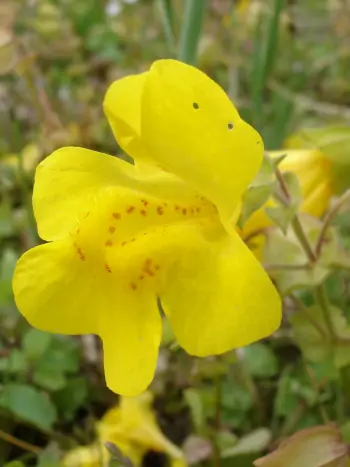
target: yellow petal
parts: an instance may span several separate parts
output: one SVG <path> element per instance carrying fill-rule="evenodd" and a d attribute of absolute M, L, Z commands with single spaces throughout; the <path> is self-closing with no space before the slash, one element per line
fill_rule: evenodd
<path fill-rule="evenodd" d="M 40 237 L 46 240 L 55 240 L 63 237 L 69 233 L 76 223 L 77 213 L 87 209 L 90 200 L 99 188 L 123 182 L 128 176 L 124 169 L 128 169 L 127 164 L 113 157 L 103 154 L 77 147 L 68 147 L 57 150 L 37 167 L 33 195 L 33 207 L 38 226 L 38 230 Z"/>
<path fill-rule="evenodd" d="M 74 249 L 70 242 L 61 241 L 39 246 L 29 250 L 21 257 L 16 266 L 13 279 L 13 285 L 14 297 L 18 308 L 31 325 L 44 331 L 66 334 L 87 334 L 95 332 L 97 324 L 97 317 L 94 312 L 91 295 L 87 293 L 93 286 L 94 277 L 89 275 L 82 261 L 74 261 L 75 255 Z"/>
<path fill-rule="evenodd" d="M 225 219 L 231 217 L 244 190 L 257 172 L 263 158 L 263 145 L 260 135 L 242 119 L 224 91 L 213 81 L 198 69 L 174 60 L 161 60 L 153 64 L 145 82 L 142 98 L 141 137 L 153 159 L 167 170 L 186 180 L 218 206 L 221 213 Z"/>
<path fill-rule="evenodd" d="M 316 217 L 321 217 L 328 207 L 332 194 L 332 179 L 331 164 L 321 152 L 317 150 L 301 149 L 287 150 L 287 157 L 281 163 L 280 167 L 282 171 L 290 171 L 296 174 L 299 180 L 303 199 L 301 211 L 312 215 Z M 278 154 L 272 151 L 271 155 Z"/>
<path fill-rule="evenodd" d="M 140 142 L 141 130 L 141 100 L 145 81 L 148 73 L 146 72 L 136 75 L 128 76 L 114 82 L 109 88 L 106 94 L 103 105 L 105 114 L 110 124 L 111 128 L 118 143 L 125 152 L 133 157 L 140 158 L 144 158 L 148 157 L 146 147 Z"/>
<path fill-rule="evenodd" d="M 120 394 L 131 396 L 138 394 L 147 388 L 154 376 L 161 336 L 161 321 L 155 297 L 146 291 L 145 293 L 138 292 L 121 294 L 114 291 L 115 285 L 111 280 L 108 295 L 104 295 L 104 306 L 101 306 L 101 317 L 100 334 L 103 341 L 105 374 L 108 387 L 113 391 Z"/>
<path fill-rule="evenodd" d="M 64 237 L 78 226 L 79 216 L 88 213 L 96 205 L 95 198 L 99 196 L 100 192 L 109 188 L 115 188 L 115 213 L 122 209 L 122 216 L 137 198 L 138 204 L 131 217 L 135 219 L 135 214 L 138 213 L 138 218 L 142 217 L 145 209 L 141 203 L 149 195 L 152 199 L 153 205 L 149 207 L 149 211 L 155 212 L 157 217 L 157 209 L 160 205 L 159 200 L 167 200 L 172 203 L 172 208 L 178 203 L 183 208 L 189 210 L 193 207 L 198 207 L 201 202 L 195 191 L 174 175 L 159 170 L 145 171 L 140 171 L 134 166 L 124 161 L 108 155 L 80 148 L 68 147 L 54 152 L 41 163 L 37 169 L 33 197 L 34 211 L 38 226 L 39 235 L 46 240 L 56 240 Z M 144 220 L 149 224 L 150 218 L 146 216 Z M 126 215 L 128 224 L 133 221 Z M 128 189 L 129 195 L 125 194 Z"/>
<path fill-rule="evenodd" d="M 104 447 L 96 445 L 86 446 L 79 447 L 71 450 L 63 457 L 62 462 L 63 467 L 108 467 L 109 460 L 109 456 L 107 451 Z"/>
<path fill-rule="evenodd" d="M 130 281 L 122 275 L 114 274 L 111 269 L 106 270 L 105 257 L 93 257 L 92 252 L 83 250 L 69 240 L 43 245 L 30 250 L 22 256 L 17 265 L 14 276 L 13 286 L 16 303 L 20 311 L 33 326 L 41 330 L 65 334 L 79 334 L 94 333 L 100 335 L 103 341 L 105 370 L 107 385 L 114 391 L 121 394 L 132 395 L 139 393 L 148 386 L 154 375 L 161 333 L 161 319 L 158 312 L 156 298 L 152 289 L 142 288 L 135 290 L 129 286 Z M 120 267 L 126 269 L 125 262 Z M 113 270 L 115 264 L 110 263 Z"/>
<path fill-rule="evenodd" d="M 153 450 L 166 453 L 173 458 L 181 458 L 182 454 L 181 450 L 167 439 L 161 431 L 156 420 L 156 415 L 152 406 L 153 398 L 151 392 L 146 392 L 136 397 L 121 397 L 119 406 L 108 411 L 103 417 L 101 421 L 98 425 L 98 433 L 102 440 L 108 439 L 117 444 L 122 442 L 141 447 L 144 451 Z"/>
<path fill-rule="evenodd" d="M 146 158 L 193 185 L 196 189 L 218 205 L 225 219 L 231 216 L 244 190 L 259 168 L 263 153 L 263 145 L 259 134 L 240 118 L 237 111 L 221 88 L 203 73 L 192 67 L 174 60 L 162 60 L 155 63 L 149 72 L 133 77 L 124 78 L 113 83 L 105 99 L 105 110 L 118 141 L 131 157 L 137 160 Z M 132 127 L 132 133 L 127 129 Z"/>
<path fill-rule="evenodd" d="M 231 237 L 226 236 L 215 242 L 198 242 L 196 247 L 185 256 L 179 257 L 176 266 L 169 273 L 167 284 L 161 297 L 164 309 L 167 314 L 180 345 L 192 355 L 203 356 L 222 353 L 236 347 L 241 347 L 272 334 L 278 327 L 281 320 L 281 301 L 274 287 L 262 267 L 237 234 Z"/>

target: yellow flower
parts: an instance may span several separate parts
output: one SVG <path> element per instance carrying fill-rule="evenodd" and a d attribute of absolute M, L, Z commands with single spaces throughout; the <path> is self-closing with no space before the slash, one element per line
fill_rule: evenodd
<path fill-rule="evenodd" d="M 121 397 L 119 406 L 109 410 L 100 421 L 97 425 L 97 440 L 91 445 L 74 449 L 65 455 L 63 462 L 63 467 L 108 467 L 109 455 L 105 445 L 106 441 L 114 444 L 119 448 L 123 455 L 127 457 L 132 461 L 134 466 L 141 465 L 143 456 L 150 450 L 164 453 L 169 455 L 175 465 L 180 466 L 186 466 L 182 451 L 167 439 L 159 429 L 152 406 L 153 397 L 151 393 L 146 392 L 137 397 L 131 398 Z"/>
<path fill-rule="evenodd" d="M 286 149 L 288 150 L 272 151 L 267 153 L 271 157 L 279 157 L 286 154 L 286 158 L 280 163 L 279 167 L 282 172 L 292 172 L 298 177 L 300 185 L 302 199 L 301 212 L 309 214 L 315 217 L 320 217 L 324 214 L 328 207 L 330 199 L 333 196 L 331 164 L 323 154 L 318 149 Z M 274 205 L 273 201 L 270 199 L 264 206 L 252 214 L 243 227 L 243 238 L 250 236 L 253 232 L 257 232 L 268 227 L 273 224 L 265 212 L 265 207 Z"/>
<path fill-rule="evenodd" d="M 38 163 L 42 155 L 40 149 L 38 145 L 34 143 L 30 143 L 22 149 L 20 154 L 10 154 L 3 158 L 0 162 L 5 166 L 13 168 L 16 173 L 18 174 L 20 166 L 20 158 L 22 163 L 22 168 L 25 173 L 29 173 L 34 170 Z"/>
<path fill-rule="evenodd" d="M 263 145 L 259 134 L 242 120 L 223 90 L 199 70 L 174 60 L 160 60 L 147 72 L 114 82 L 106 94 L 104 106 L 118 143 L 135 160 L 136 166 L 107 155 L 80 148 L 64 148 L 55 152 L 40 164 L 37 170 L 33 196 L 34 209 L 40 236 L 49 242 L 26 252 L 18 262 L 14 276 L 14 294 L 19 310 L 33 326 L 46 331 L 67 334 L 96 333 L 103 339 L 106 381 L 110 389 L 124 395 L 136 395 L 146 388 L 153 378 L 161 335 L 161 320 L 157 303 L 158 297 L 180 345 L 191 355 L 204 356 L 223 353 L 269 335 L 279 326 L 281 317 L 280 298 L 265 272 L 241 239 L 234 227 L 241 195 L 258 170 L 263 154 Z"/>

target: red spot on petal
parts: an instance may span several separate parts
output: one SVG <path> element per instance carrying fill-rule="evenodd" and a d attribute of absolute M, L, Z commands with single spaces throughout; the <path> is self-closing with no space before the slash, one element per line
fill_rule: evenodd
<path fill-rule="evenodd" d="M 112 234 L 115 232 L 116 228 L 114 226 L 110 226 L 109 228 L 109 232 Z"/>
<path fill-rule="evenodd" d="M 141 203 L 145 206 L 148 206 L 149 202 L 147 200 L 143 199 L 141 199 Z"/>
<path fill-rule="evenodd" d="M 158 215 L 162 215 L 164 214 L 164 210 L 162 206 L 158 206 L 157 209 L 157 211 Z"/>
<path fill-rule="evenodd" d="M 109 265 L 107 264 L 105 264 L 105 268 L 108 273 L 112 273 L 112 271 Z"/>
<path fill-rule="evenodd" d="M 139 280 L 143 280 L 144 279 L 144 275 L 140 275 L 139 278 Z"/>
<path fill-rule="evenodd" d="M 112 214 L 113 218 L 116 218 L 114 219 L 119 220 L 121 217 L 120 213 L 116 212 L 113 212 Z"/>
<path fill-rule="evenodd" d="M 198 207 L 196 209 L 197 213 L 199 213 L 201 209 L 202 208 Z"/>
<path fill-rule="evenodd" d="M 143 216 L 146 216 L 147 214 L 146 210 L 140 210 L 140 214 Z"/>
<path fill-rule="evenodd" d="M 137 285 L 134 283 L 130 283 L 130 285 L 131 289 L 135 291 L 137 289 Z"/>
<path fill-rule="evenodd" d="M 105 246 L 107 247 L 111 247 L 113 244 L 112 240 L 110 239 L 109 239 L 105 242 Z"/>
<path fill-rule="evenodd" d="M 180 209 L 180 206 L 176 205 L 175 206 L 175 210 L 177 213 Z"/>
<path fill-rule="evenodd" d="M 168 205 L 165 201 L 163 204 L 164 207 L 167 207 Z"/>
<path fill-rule="evenodd" d="M 154 267 L 157 272 L 160 268 L 160 266 L 159 265 L 155 265 Z"/>
<path fill-rule="evenodd" d="M 187 209 L 185 208 L 182 209 L 182 214 L 185 215 L 187 214 Z"/>
<path fill-rule="evenodd" d="M 146 259 L 144 264 L 146 265 L 144 266 L 150 266 L 152 263 L 152 259 L 150 258 L 148 258 Z"/>
<path fill-rule="evenodd" d="M 144 267 L 143 272 L 146 274 L 152 277 L 156 276 L 155 275 L 154 272 L 150 269 L 149 268 L 145 268 Z"/>
<path fill-rule="evenodd" d="M 190 213 L 193 214 L 195 213 L 193 212 L 195 212 L 193 207 L 190 208 Z"/>
<path fill-rule="evenodd" d="M 84 254 L 81 249 L 82 248 L 77 248 L 77 252 L 79 256 L 82 261 L 85 261 L 86 258 Z"/>
<path fill-rule="evenodd" d="M 128 242 L 127 241 L 123 241 L 121 244 L 122 247 L 126 245 Z"/>
<path fill-rule="evenodd" d="M 136 240 L 137 239 L 133 238 L 131 239 L 130 239 L 129 243 L 132 243 L 136 241 Z"/>
<path fill-rule="evenodd" d="M 130 214 L 131 213 L 135 210 L 135 207 L 133 206 L 129 206 L 126 211 L 126 213 Z"/>

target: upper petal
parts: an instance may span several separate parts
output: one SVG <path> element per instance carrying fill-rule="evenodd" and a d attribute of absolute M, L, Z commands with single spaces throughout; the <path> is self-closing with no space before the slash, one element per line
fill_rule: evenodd
<path fill-rule="evenodd" d="M 111 128 L 118 143 L 125 152 L 136 159 L 141 158 L 146 158 L 148 155 L 145 147 L 140 140 L 141 134 L 141 100 L 144 87 L 148 72 L 137 74 L 125 77 L 114 82 L 109 88 L 106 94 L 103 105 L 105 114 L 110 124 Z"/>
<path fill-rule="evenodd" d="M 115 157 L 82 148 L 73 147 L 61 148 L 49 156 L 38 166 L 36 173 L 33 196 L 34 213 L 36 218 L 40 237 L 46 240 L 56 240 L 64 237 L 78 226 L 79 215 L 91 212 L 91 206 L 101 190 L 105 190 L 112 187 L 119 189 L 119 198 L 114 206 L 117 208 L 123 205 L 123 210 L 128 210 L 128 204 L 131 200 L 125 197 L 125 190 L 142 200 L 147 195 L 170 201 L 182 202 L 188 205 L 198 201 L 195 191 L 174 175 L 156 169 L 147 172 L 138 170 L 135 166 Z M 138 214 L 143 209 L 142 204 L 139 205 Z"/>
<path fill-rule="evenodd" d="M 129 180 L 128 164 L 112 156 L 77 147 L 67 147 L 58 150 L 42 161 L 37 168 L 36 173 L 33 194 L 33 207 L 40 237 L 46 240 L 55 240 L 66 236 L 76 224 L 77 214 L 88 209 L 89 202 L 98 189 L 118 183 L 123 186 Z"/>
<path fill-rule="evenodd" d="M 161 60 L 154 63 L 149 72 L 121 79 L 112 84 L 107 93 L 104 103 L 105 111 L 117 140 L 126 152 L 137 161 L 147 159 L 187 181 L 203 194 L 217 204 L 224 219 L 229 219 L 234 211 L 241 195 L 258 170 L 263 157 L 263 145 L 260 135 L 242 119 L 224 91 L 213 81 L 198 69 L 174 60 Z"/>
<path fill-rule="evenodd" d="M 281 301 L 276 290 L 262 267 L 237 234 L 232 237 L 225 236 L 219 241 L 198 241 L 196 247 L 179 257 L 176 263 L 169 273 L 161 298 L 162 303 L 180 345 L 192 355 L 203 356 L 223 353 L 233 348 L 241 347 L 271 334 L 279 327 L 281 319 Z"/>
<path fill-rule="evenodd" d="M 186 180 L 217 205 L 224 219 L 231 217 L 243 192 L 258 170 L 262 160 L 263 148 L 261 137 L 254 129 L 241 119 L 237 111 L 224 91 L 213 81 L 198 69 L 174 60 L 161 60 L 154 63 L 145 81 L 141 109 L 141 137 L 153 159 L 167 170 Z"/>

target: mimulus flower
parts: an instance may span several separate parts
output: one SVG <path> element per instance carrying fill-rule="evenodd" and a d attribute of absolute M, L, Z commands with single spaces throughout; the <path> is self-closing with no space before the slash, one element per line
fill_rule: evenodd
<path fill-rule="evenodd" d="M 122 454 L 130 459 L 135 467 L 140 466 L 144 456 L 149 450 L 165 453 L 172 459 L 171 465 L 175 465 L 184 467 L 186 464 L 182 451 L 163 435 L 157 423 L 155 414 L 152 408 L 152 402 L 153 398 L 151 393 L 146 392 L 137 397 L 129 398 L 122 397 L 118 406 L 111 409 L 104 415 L 97 425 L 97 439 L 92 445 L 76 448 L 67 453 L 63 460 L 63 467 L 108 467 L 109 463 L 109 455 L 105 445 L 106 441 L 114 444 L 121 450 Z"/>
<path fill-rule="evenodd" d="M 148 72 L 124 78 L 112 84 L 106 95 L 104 107 L 119 145 L 135 160 L 135 165 L 105 154 L 74 147 L 60 149 L 45 159 L 37 169 L 33 197 L 34 210 L 40 236 L 49 243 L 31 249 L 20 258 L 14 276 L 14 294 L 19 310 L 33 326 L 46 331 L 67 334 L 98 334 L 103 341 L 106 383 L 113 391 L 126 395 L 135 395 L 145 389 L 153 379 L 161 335 L 161 317 L 158 310 L 159 299 L 180 345 L 191 355 L 200 356 L 219 354 L 270 335 L 280 325 L 281 313 L 280 298 L 267 275 L 235 230 L 241 195 L 258 170 L 263 156 L 263 145 L 259 134 L 239 117 L 238 113 L 223 90 L 199 70 L 174 60 L 162 60 L 154 63 Z"/>
<path fill-rule="evenodd" d="M 282 172 L 293 172 L 299 179 L 302 201 L 300 211 L 316 217 L 321 217 L 327 209 L 331 198 L 333 194 L 331 163 L 323 153 L 316 149 L 288 149 L 276 151 L 267 152 L 271 158 L 287 155 L 278 166 Z M 265 207 L 274 205 L 273 201 L 269 200 L 263 207 L 253 213 L 244 225 L 242 234 L 243 238 L 268 227 L 274 224 L 265 212 Z"/>

